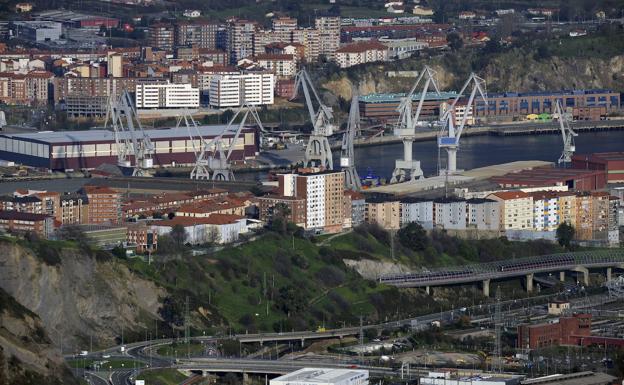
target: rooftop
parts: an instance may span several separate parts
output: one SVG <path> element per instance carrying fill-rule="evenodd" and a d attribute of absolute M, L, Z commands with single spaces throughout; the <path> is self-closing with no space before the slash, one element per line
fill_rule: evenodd
<path fill-rule="evenodd" d="M 2 137 L 49 143 L 67 143 L 90 142 L 106 142 L 115 140 L 113 130 L 96 129 L 95 130 L 79 131 L 41 131 L 33 133 L 5 134 L 0 135 Z M 147 136 L 153 140 L 173 138 L 188 138 L 189 135 L 187 127 L 178 127 L 180 128 L 157 129 L 152 129 L 144 130 Z M 197 128 L 200 135 L 204 138 L 217 136 L 223 132 L 227 127 L 226 125 L 202 125 Z M 234 131 L 225 134 L 225 136 L 234 136 Z M 120 137 L 130 134 L 123 132 Z"/>
<path fill-rule="evenodd" d="M 375 93 L 373 94 L 364 95 L 359 97 L 359 102 L 372 103 L 380 103 L 399 102 L 408 95 L 405 93 Z M 441 92 L 438 94 L 434 92 L 427 92 L 425 96 L 425 101 L 443 101 L 456 98 L 458 94 L 454 91 L 450 91 L 448 92 Z M 415 93 L 412 98 L 413 101 L 418 101 L 421 97 L 421 93 Z"/>
<path fill-rule="evenodd" d="M 368 370 L 344 369 L 310 368 L 303 368 L 293 372 L 276 378 L 271 381 L 286 383 L 304 382 L 307 384 L 314 384 L 341 383 L 346 380 L 351 379 L 357 376 L 364 376 L 361 378 L 368 378 Z"/>

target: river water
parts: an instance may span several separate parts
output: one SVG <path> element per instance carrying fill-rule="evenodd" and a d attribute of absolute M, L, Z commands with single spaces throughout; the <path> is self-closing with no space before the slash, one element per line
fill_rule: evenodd
<path fill-rule="evenodd" d="M 496 136 L 481 136 L 465 137 L 461 139 L 457 157 L 457 169 L 471 169 L 496 164 L 522 160 L 540 160 L 556 162 L 561 154 L 563 146 L 561 135 L 547 134 L 533 136 L 529 135 L 500 137 Z M 394 168 L 395 159 L 403 157 L 403 144 L 390 144 L 381 146 L 361 147 L 355 149 L 355 160 L 358 171 L 361 176 L 366 175 L 367 169 L 371 168 L 373 172 L 383 178 L 389 178 Z M 582 153 L 619 151 L 624 152 L 624 131 L 581 132 L 575 139 L 576 153 Z M 438 153 L 437 146 L 435 141 L 413 143 L 413 159 L 420 160 L 422 169 L 426 176 L 434 175 L 437 171 Z M 446 164 L 446 152 L 442 151 L 440 155 L 442 167 Z"/>

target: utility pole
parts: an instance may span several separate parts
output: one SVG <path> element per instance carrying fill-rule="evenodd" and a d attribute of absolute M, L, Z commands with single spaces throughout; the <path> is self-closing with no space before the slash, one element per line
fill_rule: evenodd
<path fill-rule="evenodd" d="M 363 361 L 363 353 L 364 345 L 363 326 L 363 318 L 361 314 L 360 316 L 360 324 L 359 337 L 360 351 L 359 350 L 360 365 Z"/>
<path fill-rule="evenodd" d="M 184 322 L 185 332 L 185 340 L 187 347 L 187 358 L 191 357 L 190 356 L 190 335 L 189 314 L 189 298 L 190 297 L 186 296 L 185 311 L 185 318 Z"/>
<path fill-rule="evenodd" d="M 502 355 L 501 338 L 501 329 L 502 325 L 501 310 L 501 300 L 500 287 L 497 287 L 496 292 L 495 320 L 495 334 L 496 338 L 495 345 L 495 357 L 496 361 L 495 372 L 502 372 L 502 363 L 501 359 Z"/>

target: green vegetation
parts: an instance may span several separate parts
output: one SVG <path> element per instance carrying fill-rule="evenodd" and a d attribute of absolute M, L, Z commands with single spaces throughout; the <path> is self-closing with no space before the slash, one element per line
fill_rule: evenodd
<path fill-rule="evenodd" d="M 162 346 L 157 349 L 157 354 L 163 356 L 168 356 L 172 357 L 179 356 L 186 356 L 188 352 L 192 356 L 193 356 L 202 354 L 206 348 L 205 344 L 197 342 L 193 342 L 189 343 L 174 343 L 167 345 Z"/>
<path fill-rule="evenodd" d="M 560 39 L 554 39 L 548 42 L 546 46 L 550 55 L 565 58 L 578 58 L 583 57 L 607 59 L 617 55 L 621 55 L 624 51 L 624 29 L 618 25 L 607 25 L 602 27 L 598 33 L 579 37 L 563 37 Z"/>
<path fill-rule="evenodd" d="M 176 385 L 184 381 L 187 377 L 175 369 L 157 369 L 153 370 L 149 370 L 141 372 L 137 377 L 138 380 L 145 380 L 146 384 L 155 385 Z"/>
<path fill-rule="evenodd" d="M 568 249 L 570 248 L 571 241 L 573 240 L 575 233 L 575 228 L 571 225 L 565 222 L 558 226 L 556 233 L 556 237 L 559 244 L 564 247 Z"/>

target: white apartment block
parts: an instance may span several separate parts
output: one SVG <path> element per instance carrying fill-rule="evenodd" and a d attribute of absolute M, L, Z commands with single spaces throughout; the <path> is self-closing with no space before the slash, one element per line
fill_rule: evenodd
<path fill-rule="evenodd" d="M 475 228 L 478 230 L 487 230 L 496 231 L 500 230 L 500 203 L 494 200 L 484 199 L 471 199 L 467 201 L 467 224 L 469 228 Z"/>
<path fill-rule="evenodd" d="M 191 84 L 168 84 L 137 84 L 135 87 L 135 95 L 136 108 L 141 109 L 181 108 L 199 108 L 199 89 L 191 87 Z"/>
<path fill-rule="evenodd" d="M 268 70 L 275 74 L 277 77 L 284 78 L 289 78 L 294 77 L 297 71 L 297 63 L 295 55 L 281 54 L 261 54 L 252 58 L 253 62 L 258 64 L 259 66 Z"/>
<path fill-rule="evenodd" d="M 236 107 L 240 106 L 245 102 L 251 105 L 269 105 L 274 103 L 274 92 L 275 80 L 273 74 L 265 73 L 251 73 L 247 74 L 225 75 L 217 75 L 213 77 L 210 82 L 209 101 L 211 107 L 220 108 Z"/>
<path fill-rule="evenodd" d="M 442 199 L 444 200 L 433 201 L 434 219 L 434 224 L 436 228 L 459 230 L 466 229 L 467 218 L 466 201 L 460 200 Z"/>
<path fill-rule="evenodd" d="M 465 104 L 456 104 L 453 112 L 454 122 L 455 126 L 459 126 L 464 118 L 467 113 L 466 120 L 466 125 L 474 125 L 475 122 L 472 105 L 468 106 Z M 451 105 L 445 102 L 441 104 L 440 113 L 440 117 L 444 114 Z"/>
<path fill-rule="evenodd" d="M 334 58 L 334 54 L 339 47 L 341 22 L 340 17 L 334 16 L 329 16 L 327 17 L 319 17 L 315 19 L 315 28 L 318 32 L 319 39 L 319 53 L 326 56 L 328 58 Z"/>
<path fill-rule="evenodd" d="M 357 65 L 366 63 L 382 61 L 388 61 L 388 48 L 384 45 L 376 41 L 365 41 L 363 42 L 358 42 L 347 45 L 339 49 L 335 53 L 335 60 L 341 68 L 346 68 Z"/>
<path fill-rule="evenodd" d="M 401 202 L 401 225 L 402 227 L 410 223 L 416 222 L 426 229 L 433 229 L 433 201 L 406 200 Z"/>

